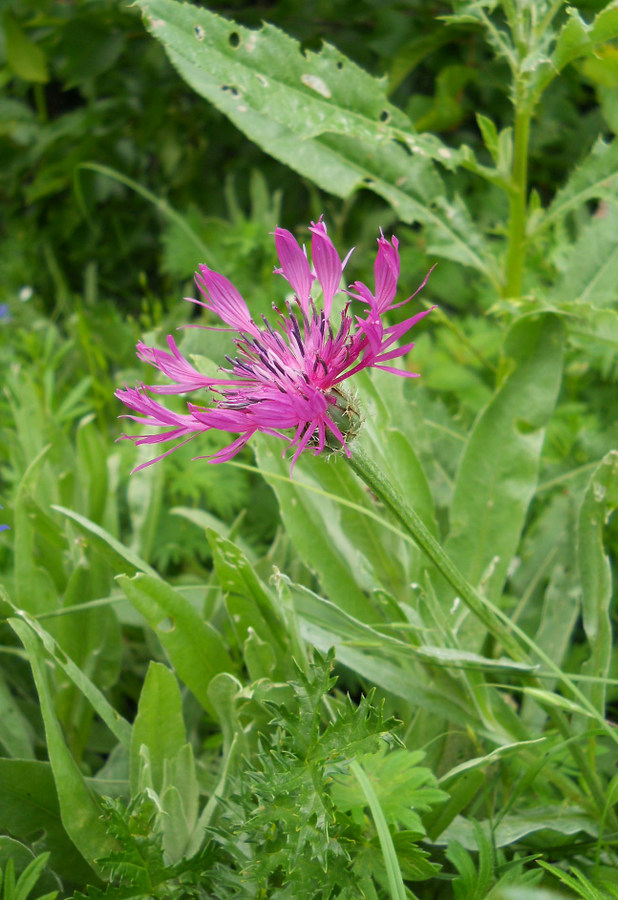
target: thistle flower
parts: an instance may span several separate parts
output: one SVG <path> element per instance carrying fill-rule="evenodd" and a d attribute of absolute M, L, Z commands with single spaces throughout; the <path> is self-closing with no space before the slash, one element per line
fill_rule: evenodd
<path fill-rule="evenodd" d="M 388 325 L 382 320 L 390 311 L 410 301 L 425 285 L 427 278 L 409 299 L 394 304 L 400 267 L 397 237 L 388 240 L 380 231 L 374 269 L 374 291 L 358 280 L 345 292 L 339 287 L 348 257 L 342 262 L 321 219 L 310 225 L 312 269 L 306 253 L 289 231 L 278 227 L 273 235 L 281 267 L 273 270 L 289 283 L 293 296 L 282 311 L 273 305 L 277 318 L 273 325 L 265 316 L 261 326 L 252 319 L 247 304 L 228 279 L 201 264 L 195 280 L 204 300 L 187 299 L 216 314 L 234 335 L 235 355 L 226 356 L 230 368 L 222 368 L 218 378 L 204 376 L 182 355 L 171 335 L 167 338 L 169 352 L 137 343 L 137 356 L 164 374 L 173 384 L 120 389 L 115 396 L 141 416 L 127 415 L 132 419 L 164 430 L 157 433 L 124 436 L 138 445 L 179 441 L 172 448 L 137 468 L 153 464 L 199 434 L 214 429 L 238 434 L 236 439 L 208 459 L 213 464 L 227 461 L 234 457 L 256 432 L 278 436 L 295 448 L 291 467 L 307 447 L 317 454 L 334 445 L 349 455 L 346 438 L 352 436 L 350 402 L 341 385 L 361 369 L 377 368 L 405 377 L 417 377 L 416 373 L 391 367 L 390 362 L 405 355 L 414 346 L 411 342 L 396 347 L 397 341 L 431 310 L 423 310 L 397 324 Z M 186 413 L 172 412 L 148 394 L 180 394 L 205 389 L 213 393 L 214 406 L 202 406 L 188 401 Z M 334 296 L 340 292 L 348 296 L 342 312 L 330 322 Z M 351 297 L 366 305 L 366 315 L 350 315 Z M 321 291 L 321 309 L 317 304 L 316 281 Z"/>

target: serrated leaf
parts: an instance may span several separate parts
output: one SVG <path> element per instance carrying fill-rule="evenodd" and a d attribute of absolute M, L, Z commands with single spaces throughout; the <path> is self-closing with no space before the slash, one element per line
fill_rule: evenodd
<path fill-rule="evenodd" d="M 618 301 L 618 205 L 606 204 L 582 231 L 574 245 L 569 248 L 568 263 L 555 287 L 553 294 L 556 302 L 561 306 L 565 303 L 574 302 L 600 307 Z"/>
<path fill-rule="evenodd" d="M 578 10 L 573 7 L 568 8 L 569 19 L 562 29 L 557 39 L 551 61 L 556 70 L 560 71 L 568 63 L 578 58 L 592 53 L 596 44 L 611 40 L 618 36 L 618 2 L 614 0 L 601 10 L 590 25 L 586 24 L 579 14 Z"/>
<path fill-rule="evenodd" d="M 399 824 L 422 835 L 425 831 L 418 813 L 428 811 L 434 805 L 445 801 L 449 795 L 437 788 L 436 780 L 430 769 L 418 765 L 424 753 L 399 749 L 388 753 L 380 752 L 362 756 L 358 760 L 371 782 L 388 824 Z M 349 776 L 343 779 L 338 776 L 331 788 L 331 795 L 339 809 L 348 810 L 365 806 L 365 798 L 355 778 Z"/>
<path fill-rule="evenodd" d="M 614 350 L 618 350 L 618 311 L 610 308 L 599 308 L 586 304 L 573 303 L 564 305 L 564 311 L 572 314 L 567 320 L 569 334 L 592 341 L 597 345 L 604 345 Z"/>
<path fill-rule="evenodd" d="M 550 225 L 560 221 L 567 214 L 591 199 L 607 200 L 618 197 L 618 138 L 608 143 L 599 138 L 588 155 L 578 167 L 574 169 L 565 185 L 556 194 L 545 216 L 531 234 L 535 235 Z"/>

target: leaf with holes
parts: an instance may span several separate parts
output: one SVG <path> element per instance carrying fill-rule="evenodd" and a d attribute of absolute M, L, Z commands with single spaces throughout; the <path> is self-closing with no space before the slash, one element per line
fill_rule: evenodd
<path fill-rule="evenodd" d="M 300 44 L 275 27 L 265 23 L 260 31 L 247 29 L 214 13 L 172 0 L 139 0 L 149 30 L 162 44 L 181 76 L 202 96 L 209 100 L 262 149 L 332 194 L 344 197 L 365 186 L 387 200 L 403 221 L 424 223 L 435 235 L 436 253 L 448 248 L 450 257 L 476 268 L 497 284 L 495 265 L 477 229 L 469 221 L 465 232 L 451 222 L 452 210 L 435 207 L 436 198 L 444 194 L 444 186 L 431 161 L 432 157 L 452 167 L 460 157 L 431 135 L 413 135 L 407 116 L 387 101 L 384 82 L 369 75 L 333 47 L 325 43 L 320 53 L 302 52 Z M 469 150 L 461 157 L 471 163 Z"/>

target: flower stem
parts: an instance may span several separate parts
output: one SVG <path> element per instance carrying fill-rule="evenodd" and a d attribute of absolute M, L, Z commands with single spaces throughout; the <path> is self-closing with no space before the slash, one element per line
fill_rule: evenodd
<path fill-rule="evenodd" d="M 561 676 L 562 681 L 570 688 L 582 705 L 589 707 L 587 699 L 577 688 L 572 685 L 545 654 L 538 648 L 513 624 L 504 622 L 499 611 L 474 589 L 426 527 L 414 509 L 409 505 L 376 464 L 365 452 L 356 440 L 350 444 L 349 463 L 354 471 L 401 524 L 419 547 L 432 562 L 469 610 L 481 620 L 493 636 L 510 655 L 513 660 L 530 663 L 530 659 L 521 639 L 533 646 L 538 656 Z M 576 765 L 596 805 L 603 815 L 607 814 L 606 798 L 599 778 L 571 733 L 567 719 L 562 712 L 550 703 L 539 701 L 563 737 Z M 533 674 L 523 674 L 522 678 L 528 686 L 543 689 L 540 682 Z M 611 828 L 618 827 L 618 819 L 611 810 L 607 820 Z"/>
<path fill-rule="evenodd" d="M 507 298 L 520 298 L 522 291 L 522 284 L 526 253 L 527 184 L 528 153 L 531 113 L 525 87 L 517 90 L 514 138 L 514 150 L 512 170 L 512 191 L 510 197 L 510 212 L 508 234 L 508 244 L 506 257 L 503 296 Z"/>
<path fill-rule="evenodd" d="M 349 461 L 352 468 L 384 505 L 395 515 L 420 548 L 434 564 L 462 601 L 486 626 L 515 661 L 526 661 L 527 653 L 509 629 L 496 617 L 458 569 L 440 545 L 428 530 L 414 509 L 410 507 L 375 463 L 365 452 L 356 440 L 350 444 L 351 457 Z"/>

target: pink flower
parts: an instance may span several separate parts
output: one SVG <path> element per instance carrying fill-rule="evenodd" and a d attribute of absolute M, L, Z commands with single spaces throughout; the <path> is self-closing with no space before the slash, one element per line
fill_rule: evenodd
<path fill-rule="evenodd" d="M 428 278 L 408 300 L 394 304 L 400 267 L 397 238 L 388 239 L 380 232 L 374 270 L 375 290 L 357 281 L 346 292 L 339 286 L 347 258 L 342 262 L 321 219 L 310 226 L 312 269 L 306 253 L 289 231 L 277 227 L 274 238 L 281 267 L 274 271 L 286 279 L 294 295 L 282 311 L 273 306 L 278 318 L 274 326 L 263 316 L 263 326 L 256 325 L 242 296 L 226 278 L 201 264 L 195 280 L 206 301 L 191 300 L 216 314 L 234 332 L 235 356 L 227 356 L 229 368 L 221 369 L 221 378 L 203 376 L 181 355 L 172 336 L 167 336 L 168 352 L 137 343 L 137 356 L 163 373 L 173 384 L 120 389 L 115 396 L 141 416 L 129 415 L 132 419 L 164 430 L 146 435 L 122 435 L 139 445 L 180 441 L 171 448 L 138 468 L 154 463 L 200 433 L 216 428 L 239 436 L 209 459 L 212 463 L 226 462 L 238 453 L 256 431 L 278 436 L 295 448 L 291 467 L 307 447 L 317 454 L 334 445 L 349 453 L 346 442 L 349 402 L 340 385 L 359 370 L 372 367 L 406 377 L 417 377 L 416 373 L 391 367 L 390 362 L 406 354 L 414 344 L 395 345 L 429 310 L 423 310 L 395 325 L 385 325 L 383 318 L 389 311 L 405 304 L 423 288 Z M 149 394 L 181 394 L 207 388 L 214 396 L 214 406 L 201 406 L 188 401 L 186 414 L 173 413 Z M 333 325 L 331 319 L 333 297 L 340 292 L 367 305 L 366 316 L 350 316 L 350 298 Z M 321 310 L 316 306 L 316 281 L 322 293 Z"/>

